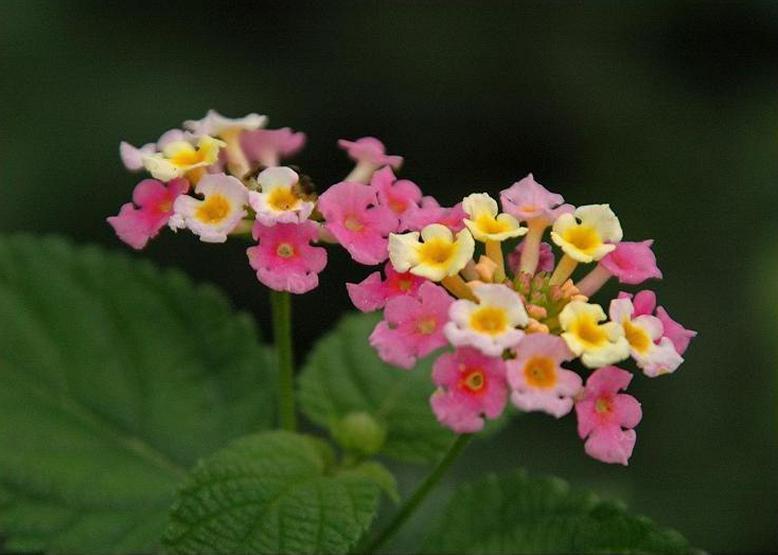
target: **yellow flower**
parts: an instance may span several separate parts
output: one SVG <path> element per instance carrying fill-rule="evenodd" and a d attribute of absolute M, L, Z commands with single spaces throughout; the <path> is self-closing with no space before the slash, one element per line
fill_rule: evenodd
<path fill-rule="evenodd" d="M 476 240 L 483 242 L 490 241 L 500 242 L 510 238 L 522 236 L 527 232 L 527 228 L 521 227 L 518 220 L 509 214 L 498 214 L 498 203 L 486 193 L 477 193 L 465 197 L 462 203 L 463 210 L 469 216 L 463 221 Z"/>
<path fill-rule="evenodd" d="M 622 230 L 618 219 L 607 204 L 601 205 L 589 205 L 580 207 L 572 214 L 563 214 L 554 222 L 551 237 L 554 242 L 561 247 L 565 254 L 578 262 L 586 263 L 601 259 L 607 254 L 615 249 L 615 244 L 622 240 Z"/>
<path fill-rule="evenodd" d="M 468 230 L 461 230 L 456 236 L 445 226 L 440 224 L 432 224 L 425 227 L 421 232 L 413 232 L 402 234 L 389 234 L 389 251 L 390 259 L 395 269 L 399 272 L 410 272 L 416 275 L 427 278 L 433 281 L 440 281 L 449 276 L 453 276 L 459 273 L 472 258 L 474 250 L 474 239 Z"/>
<path fill-rule="evenodd" d="M 559 316 L 559 323 L 563 330 L 562 337 L 575 355 L 580 356 L 584 365 L 590 368 L 597 368 L 615 363 L 625 359 L 629 356 L 629 344 L 624 335 L 624 329 L 617 323 L 611 322 L 600 324 L 606 317 L 604 310 L 599 305 L 591 304 L 581 301 L 572 301 L 564 307 Z"/>
<path fill-rule="evenodd" d="M 143 160 L 145 168 L 151 173 L 153 177 L 162 181 L 166 181 L 183 176 L 188 172 L 194 169 L 211 165 L 218 159 L 219 151 L 225 144 L 224 142 L 206 135 L 200 138 L 196 148 L 189 141 L 175 141 L 168 144 L 163 148 L 162 152 L 147 156 Z"/>

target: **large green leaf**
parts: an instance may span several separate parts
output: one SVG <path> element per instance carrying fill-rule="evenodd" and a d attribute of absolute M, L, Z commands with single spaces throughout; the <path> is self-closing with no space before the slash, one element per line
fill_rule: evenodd
<path fill-rule="evenodd" d="M 664 553 L 685 553 L 691 551 L 688 543 L 675 531 L 660 527 L 645 517 L 631 515 L 619 505 L 601 500 L 589 492 L 572 490 L 563 480 L 548 478 L 530 478 L 523 472 L 517 471 L 501 477 L 490 475 L 474 483 L 461 486 L 448 504 L 448 509 L 440 520 L 440 525 L 425 544 L 425 552 L 438 553 Z"/>
<path fill-rule="evenodd" d="M 196 286 L 179 272 L 159 271 L 149 264 L 124 255 L 109 254 L 97 248 L 76 248 L 63 240 L 22 237 L 0 237 L 0 490 L 0 533 L 6 537 L 8 549 L 80 552 L 146 552 L 158 544 L 177 485 L 196 460 L 241 435 L 266 428 L 272 423 L 274 381 L 268 352 L 257 343 L 257 330 L 248 317 L 233 312 L 223 296 L 210 287 Z"/>
<path fill-rule="evenodd" d="M 164 545 L 170 553 L 345 553 L 361 536 L 375 517 L 379 496 L 379 487 L 369 474 L 356 470 L 338 472 L 331 467 L 331 457 L 317 440 L 288 432 L 274 431 L 242 438 L 199 464 L 181 491 L 171 515 L 171 523 L 164 537 Z"/>
<path fill-rule="evenodd" d="M 434 462 L 451 443 L 453 434 L 439 425 L 429 407 L 429 397 L 433 390 L 430 359 L 420 362 L 414 369 L 409 371 L 390 366 L 382 362 L 368 343 L 368 338 L 379 318 L 375 315 L 348 315 L 317 344 L 307 361 L 299 381 L 299 397 L 302 411 L 315 423 L 337 432 L 343 419 L 355 413 L 367 413 L 386 429 L 386 438 L 381 452 L 397 459 L 414 462 Z"/>

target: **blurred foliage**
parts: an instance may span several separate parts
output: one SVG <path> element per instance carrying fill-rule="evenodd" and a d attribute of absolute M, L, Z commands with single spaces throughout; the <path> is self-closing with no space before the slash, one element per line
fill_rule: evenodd
<path fill-rule="evenodd" d="M 778 7 L 772 2 L 709 5 L 683 2 L 557 4 L 453 2 L 235 3 L 191 1 L 183 3 L 6 0 L 0 4 L 0 187 L 0 230 L 55 231 L 122 249 L 103 220 L 128 198 L 135 179 L 124 172 L 116 156 L 119 139 L 142 143 L 211 107 L 236 115 L 256 110 L 270 115 L 272 126 L 290 125 L 310 133 L 309 147 L 297 160 L 323 189 L 348 171 L 347 159 L 333 146 L 337 138 L 375 134 L 408 160 L 402 173 L 448 204 L 474 188 L 495 192 L 529 172 L 574 203 L 611 202 L 630 239 L 654 238 L 665 281 L 656 286 L 660 300 L 675 318 L 700 332 L 681 371 L 669 378 L 636 381 L 631 389 L 643 402 L 645 417 L 638 429 L 638 444 L 629 469 L 606 466 L 585 458 L 571 418 L 559 423 L 535 414 L 523 417 L 491 441 L 474 444 L 450 482 L 521 464 L 626 499 L 632 507 L 682 531 L 692 543 L 714 551 L 778 550 L 778 506 L 775 332 L 776 275 L 753 272 L 776 249 L 778 190 Z M 224 287 L 235 303 L 267 323 L 267 298 L 245 261 L 244 245 L 211 246 L 169 233 L 141 255 Z M 297 303 L 299 356 L 349 307 L 343 283 L 368 274 L 333 250 L 323 286 Z M 422 528 L 448 492 L 442 490 L 416 525 Z M 412 545 L 414 530 L 410 526 L 403 537 Z"/>

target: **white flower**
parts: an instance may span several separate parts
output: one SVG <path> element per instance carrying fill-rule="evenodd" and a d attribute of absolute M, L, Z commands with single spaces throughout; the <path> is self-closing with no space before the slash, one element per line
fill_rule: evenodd
<path fill-rule="evenodd" d="M 607 204 L 581 206 L 575 210 L 574 214 L 563 214 L 554 222 L 551 234 L 552 240 L 569 256 L 577 261 L 586 263 L 601 259 L 607 254 L 615 249 L 615 244 L 621 241 L 623 233 L 618 219 Z"/>
<path fill-rule="evenodd" d="M 464 198 L 462 204 L 463 209 L 468 216 L 464 222 L 473 235 L 475 239 L 483 242 L 490 241 L 500 242 L 509 238 L 522 236 L 527 232 L 527 228 L 521 226 L 516 218 L 508 214 L 498 214 L 498 203 L 486 193 L 475 193 Z"/>
<path fill-rule="evenodd" d="M 184 175 L 194 169 L 211 165 L 217 161 L 220 149 L 226 143 L 206 135 L 200 137 L 196 148 L 191 142 L 184 140 L 177 140 L 169 142 L 163 147 L 161 152 L 142 156 L 143 164 L 153 177 L 166 182 Z"/>
<path fill-rule="evenodd" d="M 240 181 L 234 177 L 223 174 L 208 174 L 201 179 L 197 185 L 195 191 L 198 195 L 203 195 L 203 201 L 184 194 L 177 198 L 173 206 L 174 213 L 169 222 L 169 226 L 173 229 L 188 228 L 204 242 L 220 243 L 226 241 L 228 235 L 241 221 L 247 214 L 245 207 L 248 200 L 248 191 Z"/>
<path fill-rule="evenodd" d="M 204 118 L 199 120 L 188 120 L 184 122 L 184 127 L 198 135 L 203 135 L 220 136 L 223 132 L 234 129 L 243 130 L 255 130 L 264 127 L 267 122 L 267 116 L 252 113 L 240 118 L 229 118 L 224 116 L 213 110 L 209 110 Z"/>
<path fill-rule="evenodd" d="M 630 347 L 630 354 L 635 360 L 638 367 L 642 369 L 645 375 L 651 377 L 674 372 L 682 363 L 684 359 L 676 351 L 670 338 L 663 337 L 663 325 L 657 317 L 645 314 L 633 318 L 634 308 L 632 301 L 627 298 L 613 299 L 610 305 L 609 314 L 612 321 L 622 326 L 625 337 Z"/>
<path fill-rule="evenodd" d="M 402 234 L 389 234 L 389 256 L 394 268 L 399 272 L 409 272 L 434 281 L 440 281 L 449 276 L 453 276 L 459 273 L 472 258 L 474 250 L 474 239 L 468 230 L 463 230 L 457 233 L 456 237 L 446 226 L 439 224 L 432 224 L 423 228 L 421 232 L 413 232 Z M 420 236 L 425 242 L 419 241 Z"/>
<path fill-rule="evenodd" d="M 624 330 L 619 324 L 612 322 L 598 324 L 607 318 L 601 306 L 580 301 L 572 301 L 564 307 L 559 316 L 559 321 L 563 331 L 561 336 L 575 355 L 580 356 L 583 364 L 590 368 L 598 368 L 619 362 L 627 358 L 630 352 L 630 347 L 624 335 Z"/>
<path fill-rule="evenodd" d="M 529 320 L 521 298 L 515 291 L 502 284 L 475 284 L 470 287 L 480 302 L 476 303 L 465 299 L 454 301 L 449 310 L 449 321 L 444 328 L 444 332 L 449 342 L 456 346 L 473 346 L 488 356 L 500 356 L 504 350 L 516 346 L 525 334 L 515 327 L 525 327 Z"/>
<path fill-rule="evenodd" d="M 303 199 L 295 188 L 299 181 L 299 175 L 289 167 L 272 167 L 264 170 L 259 174 L 258 181 L 261 188 L 260 192 L 250 191 L 249 196 L 249 203 L 256 212 L 258 220 L 264 225 L 271 226 L 277 223 L 299 223 L 306 220 L 314 210 L 314 203 Z"/>

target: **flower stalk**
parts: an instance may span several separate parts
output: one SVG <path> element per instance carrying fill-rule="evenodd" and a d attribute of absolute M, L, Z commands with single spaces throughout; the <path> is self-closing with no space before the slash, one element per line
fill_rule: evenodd
<path fill-rule="evenodd" d="M 296 428 L 296 419 L 294 395 L 294 375 L 291 318 L 291 295 L 287 292 L 271 291 L 271 297 L 273 328 L 278 370 L 278 399 L 279 421 L 282 428 L 293 432 Z"/>

